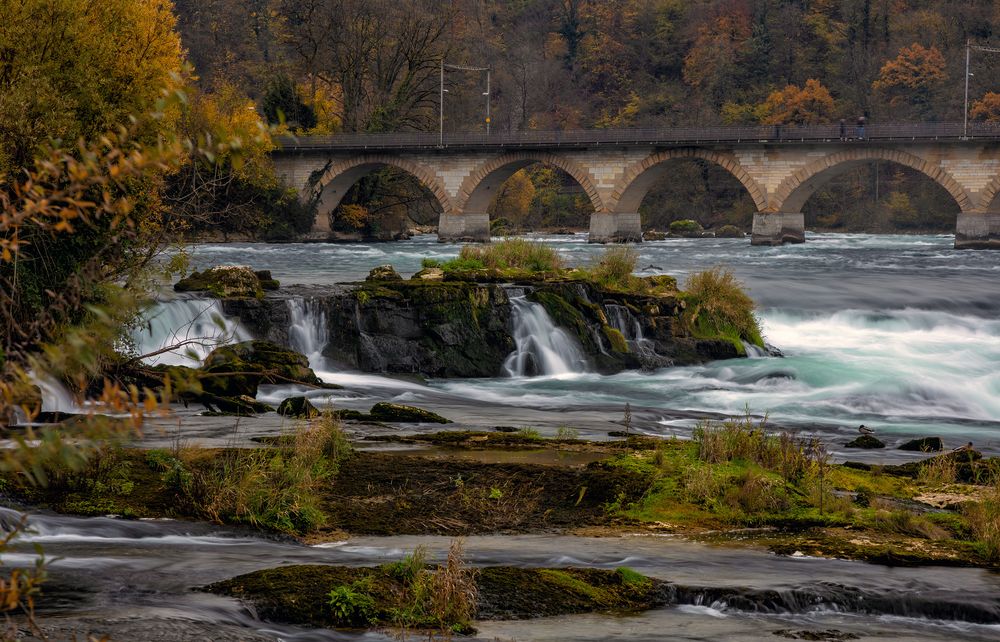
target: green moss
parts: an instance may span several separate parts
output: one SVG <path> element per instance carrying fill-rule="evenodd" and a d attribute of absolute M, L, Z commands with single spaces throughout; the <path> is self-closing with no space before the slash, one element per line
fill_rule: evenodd
<path fill-rule="evenodd" d="M 621 353 L 629 353 L 630 351 L 627 341 L 622 333 L 618 330 L 605 324 L 602 329 L 611 346 L 613 351 Z"/>

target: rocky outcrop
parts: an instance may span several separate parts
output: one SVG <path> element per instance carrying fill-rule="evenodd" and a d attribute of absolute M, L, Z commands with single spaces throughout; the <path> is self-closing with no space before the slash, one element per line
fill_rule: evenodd
<path fill-rule="evenodd" d="M 252 397 L 256 395 L 258 384 L 300 383 L 319 386 L 324 384 L 309 367 L 308 359 L 303 355 L 266 341 L 255 340 L 216 348 L 205 359 L 200 371 L 206 375 L 201 381 L 205 392 L 230 397 L 244 395 Z"/>
<path fill-rule="evenodd" d="M 493 377 L 501 375 L 505 360 L 515 349 L 511 296 L 524 296 L 530 302 L 541 305 L 555 324 L 568 331 L 579 344 L 594 370 L 607 374 L 625 370 L 691 364 L 743 356 L 742 347 L 722 338 L 696 338 L 681 318 L 686 306 L 671 277 L 650 277 L 649 287 L 668 294 L 623 293 L 604 289 L 589 280 L 555 278 L 545 281 L 527 281 L 517 284 L 463 280 L 382 280 L 322 289 L 293 289 L 262 299 L 229 299 L 222 301 L 225 314 L 236 317 L 256 337 L 287 346 L 290 321 L 287 298 L 301 296 L 315 301 L 327 318 L 328 342 L 323 355 L 342 366 L 369 372 L 424 375 L 430 377 Z"/>
<path fill-rule="evenodd" d="M 278 290 L 279 282 L 273 279 L 269 271 L 255 271 L 247 266 L 228 265 L 212 267 L 202 272 L 195 272 L 179 281 L 173 288 L 178 292 L 202 292 L 218 298 L 250 298 L 261 299 L 265 290 L 269 291 Z"/>

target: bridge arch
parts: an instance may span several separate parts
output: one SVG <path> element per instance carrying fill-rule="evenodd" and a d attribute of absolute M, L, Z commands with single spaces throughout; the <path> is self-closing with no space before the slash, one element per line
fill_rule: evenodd
<path fill-rule="evenodd" d="M 815 191 L 837 176 L 853 168 L 866 163 L 880 160 L 892 162 L 914 169 L 934 181 L 950 194 L 963 212 L 972 211 L 976 206 L 967 191 L 941 166 L 902 150 L 876 147 L 858 147 L 834 153 L 805 166 L 783 180 L 774 193 L 767 208 L 766 212 L 798 213 Z"/>
<path fill-rule="evenodd" d="M 500 187 L 517 171 L 535 163 L 544 163 L 560 169 L 573 178 L 585 192 L 596 212 L 605 211 L 603 202 L 588 171 L 573 161 L 560 155 L 542 152 L 520 151 L 505 153 L 490 159 L 480 165 L 467 176 L 460 187 L 456 204 L 458 209 L 467 214 L 479 215 L 485 213 Z"/>
<path fill-rule="evenodd" d="M 394 167 L 413 176 L 434 195 L 443 213 L 453 212 L 453 203 L 442 182 L 432 170 L 414 161 L 389 154 L 368 154 L 336 161 L 322 170 L 322 175 L 314 185 L 320 197 L 314 232 L 330 232 L 329 215 L 336 208 L 353 185 L 372 172 L 386 166 Z"/>
<path fill-rule="evenodd" d="M 644 159 L 627 167 L 617 184 L 609 201 L 609 211 L 620 214 L 632 214 L 638 212 L 640 204 L 650 190 L 669 170 L 669 161 L 681 159 L 699 159 L 721 166 L 739 181 L 747 190 L 759 211 L 763 211 L 767 206 L 766 192 L 758 183 L 740 164 L 732 154 L 699 148 L 679 148 L 654 152 Z"/>

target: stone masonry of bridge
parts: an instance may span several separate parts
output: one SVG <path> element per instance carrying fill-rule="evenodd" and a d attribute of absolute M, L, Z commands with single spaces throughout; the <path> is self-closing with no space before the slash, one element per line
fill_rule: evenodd
<path fill-rule="evenodd" d="M 490 236 L 487 208 L 505 180 L 522 168 L 539 161 L 562 169 L 577 181 L 594 206 L 589 230 L 591 242 L 641 241 L 640 203 L 655 183 L 670 180 L 674 159 L 700 159 L 723 167 L 742 183 L 756 204 L 752 244 L 769 245 L 805 241 L 802 207 L 818 188 L 850 168 L 876 160 L 897 163 L 919 171 L 942 186 L 957 202 L 956 248 L 1000 248 L 1000 142 L 959 140 L 876 143 L 876 141 L 782 142 L 672 146 L 598 144 L 582 147 L 471 149 L 454 148 L 382 149 L 277 149 L 272 156 L 281 178 L 306 196 L 319 195 L 319 207 L 314 236 L 330 235 L 329 216 L 353 184 L 370 172 L 388 165 L 412 174 L 435 195 L 440 206 L 439 237 L 442 241 L 488 241 Z"/>

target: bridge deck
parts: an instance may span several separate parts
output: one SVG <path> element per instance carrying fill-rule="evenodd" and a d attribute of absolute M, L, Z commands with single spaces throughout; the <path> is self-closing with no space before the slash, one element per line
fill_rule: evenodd
<path fill-rule="evenodd" d="M 439 149 L 570 148 L 609 146 L 645 146 L 674 147 L 713 144 L 745 145 L 776 144 L 784 145 L 835 142 L 847 144 L 902 143 L 933 141 L 969 141 L 1000 140 L 1000 123 L 970 123 L 966 132 L 962 123 L 887 123 L 866 125 L 863 139 L 858 137 L 858 126 L 846 124 L 845 137 L 841 137 L 840 124 L 727 127 L 689 127 L 507 132 L 499 133 L 444 133 L 443 140 L 438 132 L 411 132 L 376 134 L 342 134 L 323 136 L 278 136 L 277 143 L 282 149 L 290 151 Z"/>

